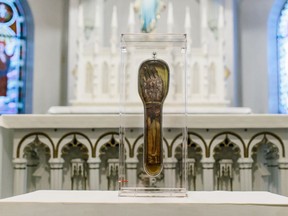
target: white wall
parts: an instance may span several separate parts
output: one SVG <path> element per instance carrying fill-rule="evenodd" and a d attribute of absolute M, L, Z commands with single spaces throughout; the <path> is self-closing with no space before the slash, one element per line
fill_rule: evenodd
<path fill-rule="evenodd" d="M 34 39 L 34 70 L 33 93 L 33 113 L 46 113 L 49 107 L 66 103 L 65 99 L 66 79 L 65 77 L 66 73 L 66 45 L 65 41 L 67 41 L 66 35 L 67 25 L 66 23 L 67 17 L 68 0 L 28 0 L 29 5 L 33 14 L 35 27 L 34 32 L 35 32 Z"/>
<path fill-rule="evenodd" d="M 270 11 L 275 0 L 239 0 L 239 24 L 240 56 L 240 68 L 241 80 L 240 80 L 242 91 L 242 106 L 250 107 L 254 113 L 268 113 L 268 36 L 268 19 Z"/>
<path fill-rule="evenodd" d="M 0 128 L 0 168 L 1 166 L 0 173 L 0 198 L 4 198 L 13 195 L 13 181 L 10 180 L 13 179 L 13 167 L 12 163 L 13 147 L 12 142 L 13 144 L 12 135 L 13 134 L 11 130 L 10 131 L 4 128 Z"/>

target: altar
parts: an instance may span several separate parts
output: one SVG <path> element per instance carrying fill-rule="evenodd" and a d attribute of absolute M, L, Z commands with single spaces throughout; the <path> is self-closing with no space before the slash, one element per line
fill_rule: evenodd
<path fill-rule="evenodd" d="M 2 198 L 23 194 L 38 190 L 69 190 L 73 187 L 84 190 L 117 190 L 117 178 L 112 178 L 106 170 L 117 165 L 119 136 L 119 116 L 115 114 L 93 114 L 81 115 L 59 114 L 57 115 L 4 115 L 0 117 L 1 130 L 3 139 L 0 143 L 1 152 L 0 193 Z M 229 190 L 238 191 L 265 191 L 288 196 L 288 159 L 287 136 L 288 120 L 288 115 L 243 115 L 239 114 L 219 115 L 191 115 L 187 115 L 188 136 L 188 165 L 190 170 L 188 176 L 188 191 L 197 191 Z M 180 186 L 179 162 L 177 158 L 177 153 L 181 144 L 179 137 L 179 117 L 171 114 L 166 119 L 167 128 L 163 129 L 168 132 L 165 138 L 164 153 L 164 174 L 169 177 L 169 181 L 159 180 L 156 186 L 161 187 L 171 183 L 175 187 Z M 127 146 L 127 165 L 126 170 L 130 180 L 138 183 L 144 182 L 137 156 L 141 154 L 141 145 L 143 141 L 143 136 L 140 128 L 141 118 L 136 114 L 131 114 L 127 120 L 127 126 L 129 126 L 129 136 L 126 140 Z M 75 185 L 72 185 L 71 177 L 71 167 L 72 159 L 76 159 L 82 163 L 85 168 L 85 177 Z M 232 165 L 231 178 L 225 178 L 220 175 L 221 166 L 226 163 Z M 228 157 L 225 152 L 229 152 Z"/>
<path fill-rule="evenodd" d="M 287 215 L 288 209 L 288 198 L 283 196 L 278 195 L 267 192 L 226 192 L 222 191 L 208 192 L 189 192 L 187 197 L 183 198 L 159 198 L 119 197 L 117 191 L 47 191 L 43 190 L 0 200 L 0 216 L 12 216 L 16 215 L 27 216 L 36 215 L 49 216 L 52 214 L 55 216 L 74 216 L 83 215 L 88 216 L 92 215 L 103 216 L 108 215 L 129 216 L 136 215 L 141 216 L 156 215 L 160 216 L 165 215 L 180 215 L 184 216 L 188 215 L 207 216 L 217 215 L 228 216 L 247 215 L 251 216 L 255 215 L 268 216 L 282 216 Z"/>

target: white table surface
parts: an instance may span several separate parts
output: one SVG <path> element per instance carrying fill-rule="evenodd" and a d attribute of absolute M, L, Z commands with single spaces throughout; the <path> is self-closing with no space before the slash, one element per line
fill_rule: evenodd
<path fill-rule="evenodd" d="M 37 215 L 46 216 L 66 216 L 83 215 L 87 216 L 94 215 L 100 216 L 109 215 L 125 216 L 134 215 L 146 216 L 159 215 L 174 215 L 178 216 L 182 215 L 213 216 L 217 215 L 226 216 L 241 215 L 274 216 L 288 216 L 288 197 L 278 195 L 267 192 L 226 192 L 222 191 L 206 192 L 189 192 L 188 197 L 182 198 L 173 198 L 123 197 L 118 197 L 118 191 L 38 191 L 0 200 L 0 216 L 12 216 L 16 215 L 31 216 Z"/>

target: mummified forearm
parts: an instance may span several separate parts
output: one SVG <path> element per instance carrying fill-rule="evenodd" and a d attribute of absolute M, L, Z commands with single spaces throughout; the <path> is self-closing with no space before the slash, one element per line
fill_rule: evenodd
<path fill-rule="evenodd" d="M 152 59 L 154 60 L 147 60 L 140 66 L 138 80 L 138 90 L 144 106 L 144 147 L 144 157 L 143 155 L 144 162 L 144 171 L 151 176 L 156 176 L 161 173 L 163 166 L 162 127 L 162 110 L 163 104 L 168 92 L 169 80 L 169 70 L 168 66 L 164 61 L 160 60 Z"/>

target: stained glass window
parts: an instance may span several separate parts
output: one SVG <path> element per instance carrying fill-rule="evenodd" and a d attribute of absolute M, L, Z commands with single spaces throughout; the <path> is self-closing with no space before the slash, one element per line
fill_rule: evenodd
<path fill-rule="evenodd" d="M 282 113 L 288 113 L 288 2 L 286 2 L 283 9 L 282 8 L 281 14 L 279 20 L 277 36 L 278 48 L 278 67 L 279 75 L 278 73 L 279 81 L 279 112 Z"/>
<path fill-rule="evenodd" d="M 20 1 L 12 0 L 0 0 L 0 114 L 9 114 L 22 113 L 24 109 L 24 80 L 25 74 L 26 40 L 26 35 L 24 14 L 23 9 L 21 6 Z"/>

